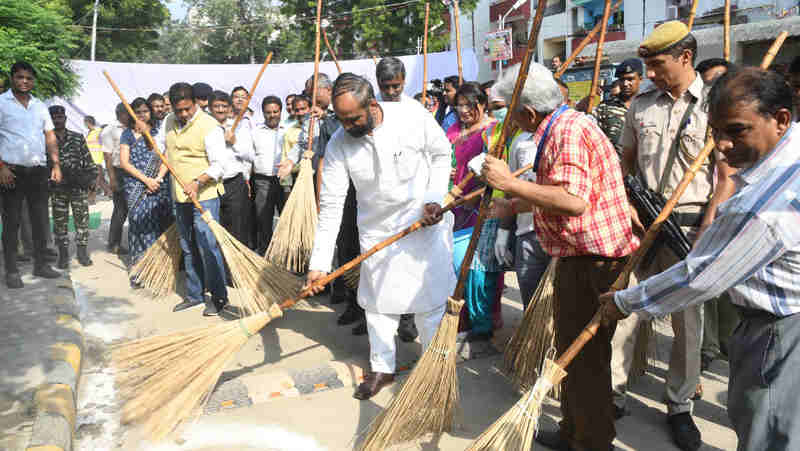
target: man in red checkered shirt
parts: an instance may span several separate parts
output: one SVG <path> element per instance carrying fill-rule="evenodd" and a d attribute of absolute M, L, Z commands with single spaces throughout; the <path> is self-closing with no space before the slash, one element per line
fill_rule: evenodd
<path fill-rule="evenodd" d="M 533 133 L 532 140 L 538 144 L 536 175 L 536 183 L 514 178 L 503 161 L 487 156 L 482 172 L 490 185 L 511 195 L 512 201 L 495 200 L 495 215 L 501 216 L 533 208 L 536 233 L 544 250 L 552 256 L 560 257 L 554 283 L 556 306 L 555 311 L 557 351 L 562 354 L 598 309 L 598 296 L 613 283 L 621 271 L 628 256 L 640 243 L 632 231 L 630 211 L 617 152 L 605 135 L 588 116 L 566 107 L 558 86 L 549 71 L 543 66 L 533 63 L 521 94 L 518 110 L 508 114 L 524 130 Z M 610 368 L 612 328 L 602 327 L 571 364 L 562 387 L 561 408 L 563 415 L 559 431 L 538 431 L 537 440 L 554 449 L 611 450 L 615 434 Z M 494 88 L 509 105 L 519 67 L 505 72 Z"/>

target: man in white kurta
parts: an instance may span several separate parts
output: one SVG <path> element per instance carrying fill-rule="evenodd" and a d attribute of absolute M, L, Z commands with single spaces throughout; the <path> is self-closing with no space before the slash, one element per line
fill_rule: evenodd
<path fill-rule="evenodd" d="M 371 350 L 371 371 L 355 393 L 356 398 L 367 399 L 393 380 L 395 368 L 395 336 L 401 313 L 415 313 L 423 349 L 431 341 L 445 310 L 446 300 L 455 287 L 456 279 L 452 267 L 452 229 L 450 221 L 443 221 L 439 205 L 448 189 L 451 145 L 435 120 L 415 105 L 398 102 L 377 103 L 368 81 L 354 74 L 342 74 L 334 85 L 333 104 L 343 127 L 333 135 L 327 147 L 324 161 L 318 226 L 308 279 L 311 283 L 329 273 L 349 180 L 353 183 L 357 192 L 359 243 L 363 252 L 422 218 L 429 226 L 413 233 L 370 257 L 361 264 L 358 302 L 365 309 Z"/>

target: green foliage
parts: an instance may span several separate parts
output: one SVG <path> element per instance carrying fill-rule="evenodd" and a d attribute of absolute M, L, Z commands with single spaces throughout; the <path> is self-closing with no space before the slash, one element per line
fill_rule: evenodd
<path fill-rule="evenodd" d="M 73 93 L 77 85 L 77 77 L 68 64 L 67 60 L 76 47 L 78 36 L 69 25 L 68 21 L 54 9 L 41 6 L 28 0 L 1 0 L 0 5 L 0 69 L 3 78 L 8 79 L 11 65 L 18 60 L 24 60 L 32 64 L 38 74 L 34 94 L 42 99 L 56 95 L 68 96 Z"/>

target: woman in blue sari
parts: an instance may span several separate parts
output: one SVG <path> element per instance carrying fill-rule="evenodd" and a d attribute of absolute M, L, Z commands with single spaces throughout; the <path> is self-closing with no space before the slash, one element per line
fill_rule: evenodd
<path fill-rule="evenodd" d="M 122 133 L 120 141 L 120 166 L 127 174 L 123 182 L 124 189 L 129 210 L 128 217 L 129 265 L 134 266 L 143 254 L 174 221 L 166 166 L 162 164 L 158 156 L 150 149 L 145 136 L 135 131 L 135 121 L 132 120 L 130 126 Z M 159 125 L 145 99 L 137 98 L 130 104 L 139 120 L 151 126 L 151 135 L 155 136 L 158 132 Z M 138 288 L 137 284 L 131 279 L 131 287 Z"/>

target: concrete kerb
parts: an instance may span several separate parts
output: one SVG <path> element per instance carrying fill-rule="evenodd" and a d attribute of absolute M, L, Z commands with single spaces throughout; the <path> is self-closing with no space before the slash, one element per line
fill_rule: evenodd
<path fill-rule="evenodd" d="M 58 284 L 56 291 L 48 295 L 48 299 L 53 307 L 55 327 L 54 342 L 49 346 L 50 354 L 47 359 L 47 371 L 46 382 L 38 388 L 34 396 L 34 401 L 37 411 L 30 442 L 27 451 L 71 451 L 76 420 L 77 389 L 85 346 L 79 312 L 71 280 L 67 279 Z"/>

